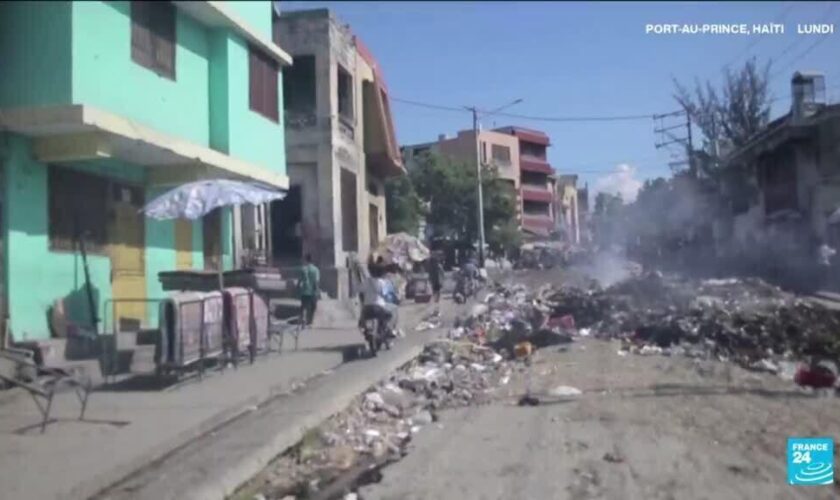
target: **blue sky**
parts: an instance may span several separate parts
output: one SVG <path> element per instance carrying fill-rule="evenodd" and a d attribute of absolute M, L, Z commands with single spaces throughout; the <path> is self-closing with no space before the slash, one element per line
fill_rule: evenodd
<path fill-rule="evenodd" d="M 281 10 L 329 7 L 361 37 L 380 62 L 392 97 L 453 107 L 473 105 L 490 110 L 520 97 L 525 100 L 507 111 L 532 116 L 608 116 L 656 113 L 674 110 L 672 76 L 689 84 L 696 77 L 720 82 L 724 64 L 739 65 L 752 54 L 762 62 L 772 57 L 776 74 L 771 83 L 775 116 L 788 111 L 789 77 L 798 69 L 824 71 L 829 100 L 840 100 L 840 5 L 818 2 L 551 3 L 547 2 L 280 2 Z M 610 189 L 632 189 L 640 180 L 669 174 L 669 152 L 655 149 L 654 120 L 599 122 L 544 122 L 493 116 L 482 121 L 483 127 L 518 125 L 545 130 L 553 140 L 548 159 L 560 173 L 579 173 L 584 182 Z M 451 134 L 471 126 L 470 114 L 427 109 L 392 101 L 397 136 L 401 144 L 433 141 L 441 133 Z M 785 35 L 645 35 L 646 23 L 766 23 L 781 22 L 786 25 Z M 836 23 L 835 35 L 818 36 L 796 35 L 796 23 Z"/>

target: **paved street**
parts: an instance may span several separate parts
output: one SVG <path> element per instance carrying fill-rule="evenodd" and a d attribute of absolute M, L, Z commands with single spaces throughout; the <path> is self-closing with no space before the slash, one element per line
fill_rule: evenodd
<path fill-rule="evenodd" d="M 254 365 L 212 374 L 203 381 L 189 381 L 166 391 L 145 389 L 95 392 L 91 396 L 85 422 L 77 421 L 78 404 L 70 393 L 57 398 L 53 415 L 60 420 L 50 425 L 42 436 L 35 424 L 40 421 L 34 403 L 23 394 L 6 395 L 0 405 L 0 447 L 5 451 L 0 457 L 0 482 L 4 488 L 4 497 L 20 499 L 85 498 L 161 456 L 264 402 L 288 393 L 295 385 L 339 366 L 345 361 L 345 353 L 362 340 L 354 324 L 345 321 L 328 329 L 313 329 L 302 334 L 299 350 L 270 355 L 257 361 Z M 307 390 L 307 399 L 298 403 L 294 397 L 282 397 L 276 405 L 286 412 L 282 419 L 273 420 L 271 432 L 289 431 L 287 447 L 296 440 L 300 429 L 328 416 L 320 410 L 340 404 L 344 396 L 351 397 L 372 381 L 412 356 L 413 350 L 437 332 L 412 333 L 379 359 L 350 363 L 349 376 L 327 375 L 330 399 L 322 398 Z M 410 326 L 430 310 L 430 305 L 406 305 L 400 318 L 403 325 Z M 272 438 L 269 431 L 250 435 L 262 443 Z M 39 463 L 38 469 L 30 467 L 31 463 Z M 147 498 L 164 498 L 155 494 Z M 170 498 L 185 498 L 176 494 Z"/>
<path fill-rule="evenodd" d="M 424 429 L 415 439 L 409 455 L 400 462 L 385 469 L 383 482 L 362 488 L 359 493 L 364 500 L 549 498 L 554 499 L 649 499 L 838 498 L 839 488 L 795 488 L 786 485 L 785 450 L 787 436 L 840 436 L 840 399 L 811 397 L 793 384 L 771 375 L 753 373 L 719 362 L 698 362 L 680 357 L 617 356 L 618 343 L 592 340 L 572 344 L 568 352 L 558 352 L 555 347 L 539 351 L 530 370 L 532 391 L 543 403 L 536 407 L 520 407 L 515 404 L 527 388 L 527 378 L 502 388 L 493 404 L 442 412 L 439 424 Z M 550 396 L 552 387 L 566 385 L 582 389 L 583 396 L 566 398 Z"/>

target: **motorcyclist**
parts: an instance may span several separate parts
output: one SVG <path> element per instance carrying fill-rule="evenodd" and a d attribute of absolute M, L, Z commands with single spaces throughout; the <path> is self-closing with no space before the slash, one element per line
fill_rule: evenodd
<path fill-rule="evenodd" d="M 396 325 L 398 302 L 393 284 L 388 280 L 384 278 L 384 269 L 380 266 L 374 266 L 371 270 L 371 276 L 367 279 L 363 288 L 362 296 L 363 306 L 360 321 L 360 327 L 369 319 L 376 319 L 384 323 L 389 334 L 393 335 L 396 330 Z"/>

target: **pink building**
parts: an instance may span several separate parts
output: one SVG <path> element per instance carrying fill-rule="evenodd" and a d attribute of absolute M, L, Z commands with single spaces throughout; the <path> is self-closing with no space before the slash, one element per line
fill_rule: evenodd
<path fill-rule="evenodd" d="M 549 137 L 544 132 L 520 127 L 509 126 L 497 129 L 495 131 L 514 136 L 518 141 L 519 159 L 518 157 L 519 171 L 521 226 L 523 231 L 534 237 L 548 237 L 555 227 L 555 199 L 556 195 L 554 170 L 547 160 L 547 148 L 550 144 Z"/>

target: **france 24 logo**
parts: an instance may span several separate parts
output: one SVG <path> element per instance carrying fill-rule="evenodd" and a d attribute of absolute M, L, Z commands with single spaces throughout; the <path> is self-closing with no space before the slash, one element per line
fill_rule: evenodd
<path fill-rule="evenodd" d="M 834 446 L 833 439 L 828 437 L 812 438 L 793 438 L 788 438 L 787 451 L 787 461 L 788 483 L 792 485 L 831 485 L 834 481 L 833 461 L 834 457 Z"/>

